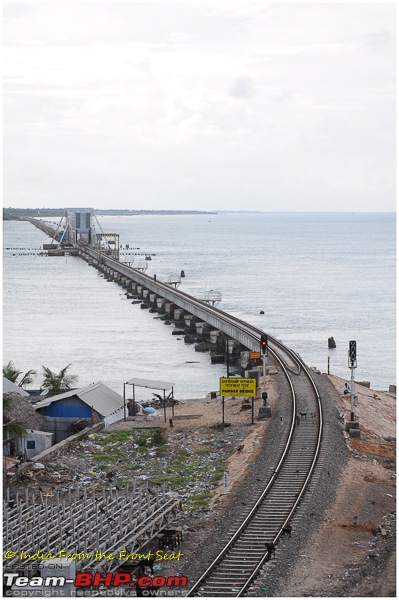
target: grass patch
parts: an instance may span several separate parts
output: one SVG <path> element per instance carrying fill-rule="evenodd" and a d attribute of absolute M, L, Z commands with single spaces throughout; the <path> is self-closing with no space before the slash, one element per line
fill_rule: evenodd
<path fill-rule="evenodd" d="M 118 431 L 113 431 L 96 437 L 94 441 L 102 445 L 107 445 L 113 443 L 118 443 L 116 442 L 123 443 L 132 440 L 132 432 L 128 430 L 120 430 Z"/>
<path fill-rule="evenodd" d="M 93 459 L 100 462 L 114 463 L 118 460 L 122 458 L 122 454 L 120 450 L 113 448 L 112 451 L 93 454 Z"/>
<path fill-rule="evenodd" d="M 192 510 L 197 510 L 201 508 L 207 508 L 209 504 L 209 502 L 211 495 L 208 493 L 200 493 L 190 497 L 189 500 Z"/>
<path fill-rule="evenodd" d="M 219 482 L 222 478 L 224 474 L 225 469 L 220 467 L 218 470 L 213 473 L 211 478 L 211 482 L 215 484 Z"/>
<path fill-rule="evenodd" d="M 180 459 L 189 458 L 187 457 L 193 456 L 193 453 L 188 450 L 184 449 L 179 449 L 177 453 L 177 458 Z"/>
<path fill-rule="evenodd" d="M 150 483 L 154 485 L 160 485 L 164 483 L 172 487 L 182 487 L 188 482 L 184 476 L 175 476 L 171 475 L 164 475 L 154 478 L 150 478 Z"/>

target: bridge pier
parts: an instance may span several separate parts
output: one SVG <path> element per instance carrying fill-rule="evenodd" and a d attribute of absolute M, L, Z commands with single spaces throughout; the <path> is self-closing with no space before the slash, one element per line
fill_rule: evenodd
<path fill-rule="evenodd" d="M 202 321 L 198 321 L 195 325 L 197 337 L 198 341 L 204 341 L 209 338 L 209 333 L 211 330 L 211 326 L 207 323 Z"/>
<path fill-rule="evenodd" d="M 185 332 L 188 334 L 195 334 L 196 330 L 195 323 L 197 319 L 194 315 L 184 315 L 185 328 Z"/>
<path fill-rule="evenodd" d="M 175 304 L 166 301 L 165 304 L 165 314 L 170 318 L 173 316 L 175 308 L 176 308 Z"/>
<path fill-rule="evenodd" d="M 173 312 L 173 318 L 175 322 L 180 324 L 184 323 L 184 315 L 187 313 L 183 310 L 185 309 L 178 308 L 175 308 Z"/>
<path fill-rule="evenodd" d="M 157 296 L 156 301 L 156 306 L 158 313 L 162 315 L 163 314 L 167 311 L 165 311 L 166 304 L 165 300 L 161 297 Z"/>

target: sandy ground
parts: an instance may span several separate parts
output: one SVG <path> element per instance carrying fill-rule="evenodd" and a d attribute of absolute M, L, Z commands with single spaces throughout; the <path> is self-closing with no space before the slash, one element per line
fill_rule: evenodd
<path fill-rule="evenodd" d="M 395 450 L 396 424 L 396 399 L 389 394 L 372 390 L 356 384 L 355 391 L 357 396 L 354 411 L 359 420 L 361 432 L 361 439 L 345 437 L 352 456 L 342 475 L 334 505 L 326 512 L 322 525 L 312 537 L 303 555 L 299 557 L 294 573 L 286 590 L 287 596 L 341 595 L 346 596 L 396 596 L 395 522 L 396 498 Z M 350 411 L 350 400 L 347 396 L 341 395 L 344 381 L 336 376 L 329 376 L 337 391 L 337 405 L 347 416 Z"/>
<path fill-rule="evenodd" d="M 396 493 L 395 465 L 396 399 L 391 395 L 357 385 L 355 412 L 359 419 L 361 439 L 351 438 L 343 432 L 351 456 L 342 474 L 334 503 L 325 513 L 320 525 L 300 552 L 285 582 L 284 597 L 325 596 L 378 596 L 383 597 L 396 595 L 395 525 Z M 183 515 L 181 522 L 188 531 L 181 549 L 188 557 L 193 556 L 198 543 L 212 533 L 213 523 L 222 515 L 228 512 L 230 503 L 234 504 L 234 492 L 244 485 L 251 463 L 255 462 L 261 446 L 261 440 L 268 426 L 268 421 L 257 421 L 258 410 L 263 403 L 261 399 L 254 400 L 254 424 L 247 427 L 252 421 L 252 409 L 243 408 L 243 398 L 225 398 L 225 422 L 242 426 L 243 448 L 241 452 L 233 452 L 228 460 L 229 493 L 225 494 L 223 482 L 214 490 L 209 511 L 200 518 Z M 173 418 L 173 431 L 188 431 L 222 423 L 222 398 L 207 398 L 183 401 L 173 409 L 167 408 L 166 422 L 162 409 L 160 417 L 137 417 L 111 425 L 110 430 L 119 429 L 164 427 L 171 432 L 169 419 Z M 341 394 L 344 380 L 334 376 L 328 377 L 336 389 L 335 399 L 338 411 L 350 416 L 350 398 Z M 277 371 L 271 368 L 267 378 L 269 402 L 273 410 L 278 400 L 273 381 Z M 163 575 L 176 574 L 174 564 L 171 570 L 165 567 Z"/>
<path fill-rule="evenodd" d="M 284 597 L 363 596 L 387 597 L 396 595 L 395 522 L 396 497 L 395 456 L 396 421 L 396 399 L 392 395 L 356 385 L 355 389 L 356 397 L 354 411 L 360 423 L 361 439 L 351 438 L 343 431 L 350 454 L 347 466 L 342 473 L 334 504 L 325 512 L 323 521 L 300 554 L 285 584 Z M 222 483 L 215 491 L 210 506 L 209 522 L 213 521 L 216 516 L 227 509 L 234 496 L 234 489 L 245 481 L 249 463 L 254 462 L 259 450 L 260 439 L 267 427 L 267 422 L 256 421 L 256 416 L 263 401 L 256 399 L 254 412 L 256 425 L 248 430 L 242 453 L 232 454 L 228 462 L 228 479 L 233 493 L 225 495 Z M 182 402 L 175 409 L 174 428 L 187 430 L 220 422 L 222 413 L 221 399 L 207 399 Z M 235 423 L 247 423 L 251 421 L 251 410 L 242 410 L 242 398 L 230 398 L 225 400 L 225 421 Z M 336 389 L 336 405 L 340 414 L 350 416 L 350 397 L 342 395 L 342 389 L 345 381 L 335 376 L 328 377 Z M 172 409 L 168 409 L 166 424 L 163 417 L 146 421 L 149 426 L 160 425 L 168 427 Z M 273 384 L 273 369 L 268 378 L 269 402 L 273 407 L 276 400 Z M 191 541 L 188 535 L 184 549 L 190 553 Z M 207 536 L 207 524 L 201 523 L 202 535 Z M 138 426 L 137 422 L 118 426 Z M 198 523 L 194 523 L 196 529 L 198 533 Z"/>
<path fill-rule="evenodd" d="M 260 398 L 254 398 L 252 411 L 252 401 L 239 397 L 225 397 L 224 402 L 224 421 L 233 425 L 246 425 L 253 424 L 251 432 L 246 436 L 244 446 L 241 452 L 232 454 L 228 460 L 228 484 L 230 493 L 226 497 L 223 481 L 215 490 L 210 505 L 211 509 L 220 509 L 227 506 L 235 487 L 244 480 L 250 464 L 255 460 L 260 448 L 261 440 L 264 436 L 268 425 L 268 420 L 258 421 L 257 417 L 264 400 Z M 223 407 L 223 401 L 221 397 L 213 398 L 208 397 L 198 399 L 182 400 L 174 408 L 166 407 L 166 421 L 163 408 L 158 410 L 160 417 L 131 417 L 125 422 L 120 422 L 108 427 L 109 431 L 116 429 L 128 429 L 136 427 L 162 427 L 170 430 L 170 419 L 173 419 L 173 431 L 196 429 L 222 423 Z M 264 383 L 262 374 L 259 381 L 263 389 L 268 389 L 268 405 L 273 409 L 277 401 L 277 395 L 273 380 L 278 371 L 270 366 Z"/>
<path fill-rule="evenodd" d="M 396 508 L 395 467 L 396 399 L 391 395 L 356 385 L 354 411 L 359 420 L 361 432 L 361 439 L 351 438 L 343 431 L 350 453 L 350 459 L 342 475 L 334 504 L 325 514 L 322 523 L 298 558 L 293 573 L 286 582 L 284 596 L 300 597 L 305 596 L 395 596 L 395 526 L 393 514 Z M 174 428 L 187 430 L 221 422 L 223 400 L 207 398 L 182 402 L 175 409 Z M 228 462 L 228 479 L 232 490 L 243 482 L 248 471 L 248 465 L 256 459 L 261 437 L 267 427 L 267 422 L 256 421 L 256 416 L 263 401 L 256 399 L 254 407 L 256 426 L 249 429 L 242 452 L 232 454 Z M 242 398 L 225 398 L 225 421 L 236 424 L 251 422 L 251 410 L 242 410 Z M 226 495 L 222 483 L 214 492 L 210 506 L 211 510 L 210 518 L 227 509 L 232 500 L 233 493 Z M 340 413 L 350 417 L 350 398 L 341 394 L 345 381 L 335 376 L 328 377 L 336 389 L 336 404 Z M 161 425 L 168 428 L 172 412 L 168 407 L 166 424 L 163 416 L 145 421 L 147 426 Z M 273 368 L 268 377 L 269 403 L 273 406 L 276 400 L 273 384 Z M 134 422 L 119 424 L 112 427 L 133 427 L 144 424 L 141 417 Z M 187 551 L 191 544 L 187 538 Z M 203 532 L 206 536 L 206 523 Z"/>

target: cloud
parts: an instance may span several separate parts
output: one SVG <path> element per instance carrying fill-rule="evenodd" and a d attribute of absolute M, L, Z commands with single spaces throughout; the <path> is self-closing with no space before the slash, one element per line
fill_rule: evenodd
<path fill-rule="evenodd" d="M 98 3 L 6 4 L 4 23 L 4 191 L 7 205 L 66 203 L 77 196 L 104 207 L 115 204 L 114 195 L 127 207 L 133 196 L 149 208 L 195 208 L 209 202 L 210 208 L 242 208 L 242 197 L 251 197 L 251 209 L 281 207 L 285 210 L 321 209 L 322 198 L 335 196 L 334 207 L 353 210 L 374 206 L 395 207 L 394 176 L 395 85 L 394 6 L 387 4 L 268 4 L 235 0 L 230 3 Z"/>
<path fill-rule="evenodd" d="M 255 93 L 255 88 L 253 79 L 249 76 L 239 76 L 233 83 L 230 89 L 230 96 L 237 98 L 248 98 L 252 97 Z"/>

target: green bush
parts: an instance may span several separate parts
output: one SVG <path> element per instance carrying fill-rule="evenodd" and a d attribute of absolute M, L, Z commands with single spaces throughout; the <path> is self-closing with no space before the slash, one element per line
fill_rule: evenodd
<path fill-rule="evenodd" d="M 152 445 L 159 446 L 165 445 L 167 442 L 167 437 L 163 431 L 162 430 L 158 430 L 152 434 Z"/>

